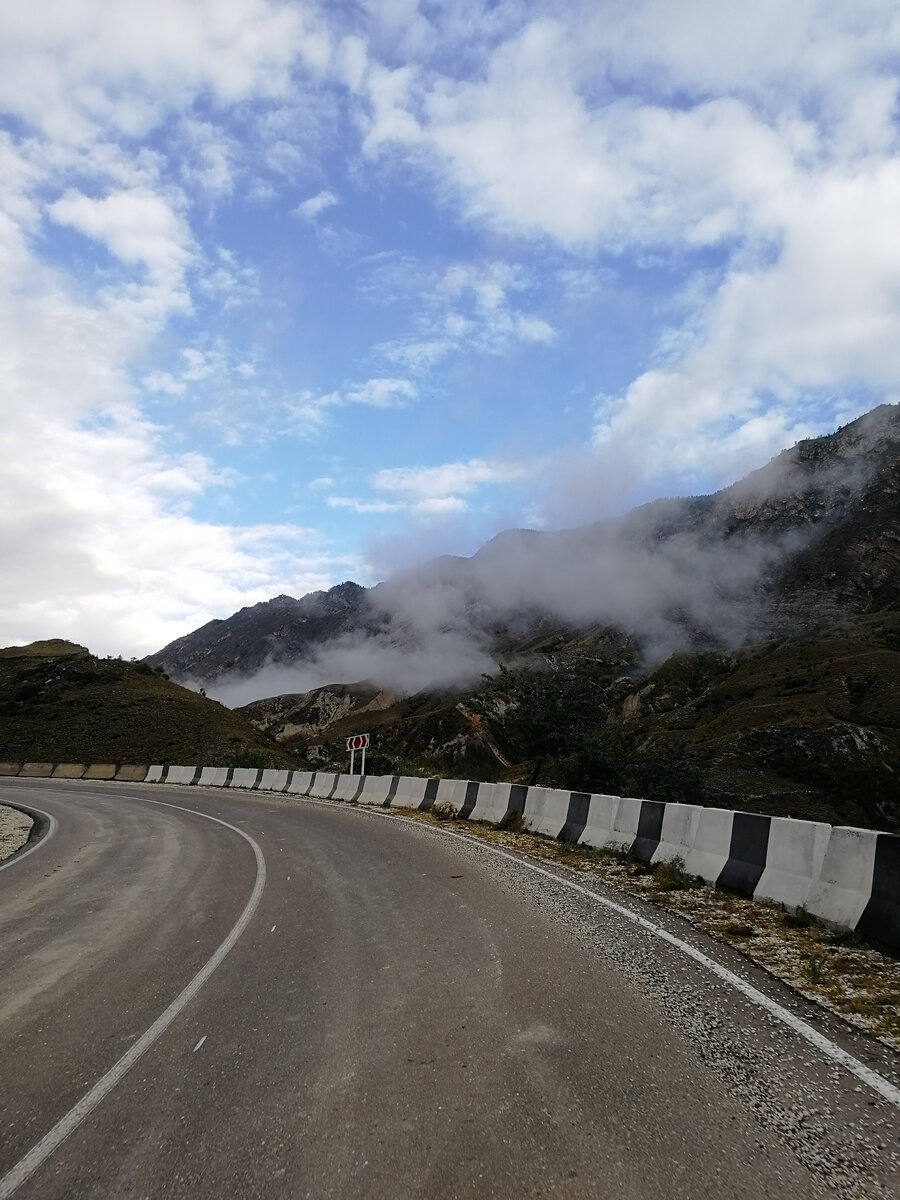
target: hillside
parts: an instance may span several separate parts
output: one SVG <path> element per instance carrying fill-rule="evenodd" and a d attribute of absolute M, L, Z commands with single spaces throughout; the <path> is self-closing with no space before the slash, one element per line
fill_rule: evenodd
<path fill-rule="evenodd" d="M 282 596 L 206 625 L 146 659 L 176 678 L 202 683 L 231 703 L 366 678 L 397 693 L 472 686 L 498 660 L 564 648 L 590 630 L 601 630 L 615 653 L 647 668 L 675 651 L 738 647 L 778 637 L 821 633 L 864 614 L 900 609 L 900 405 L 884 405 L 833 434 L 801 442 L 737 483 L 710 496 L 652 502 L 617 519 L 557 532 L 510 530 L 495 537 L 470 558 L 441 558 L 397 575 L 369 590 L 349 582 L 299 600 Z"/>
<path fill-rule="evenodd" d="M 854 629 L 834 636 L 775 641 L 732 651 L 678 652 L 648 673 L 617 675 L 610 664 L 592 664 L 596 729 L 620 739 L 635 764 L 670 751 L 684 753 L 699 770 L 699 790 L 690 798 L 706 804 L 900 832 L 900 614 L 860 618 Z M 471 692 L 426 692 L 405 699 L 361 683 L 254 701 L 239 711 L 318 768 L 346 769 L 345 737 L 365 731 L 373 735 L 368 765 L 372 772 L 398 772 L 526 782 L 531 771 L 528 747 L 509 739 L 503 721 L 477 715 Z M 584 768 L 567 760 L 550 761 L 544 766 L 540 783 L 600 791 L 649 790 L 639 773 L 610 778 L 596 762 Z M 673 798 L 664 781 L 657 781 L 659 799 Z"/>
<path fill-rule="evenodd" d="M 173 671 L 210 679 L 236 702 L 256 696 L 241 711 L 259 727 L 316 765 L 340 766 L 346 733 L 374 733 L 373 769 L 523 780 L 531 776 L 531 749 L 510 736 L 501 710 L 478 712 L 478 680 L 500 663 L 520 672 L 573 662 L 591 674 L 594 728 L 618 743 L 628 765 L 611 781 L 595 761 L 593 776 L 563 760 L 542 764 L 541 782 L 600 790 L 657 787 L 640 765 L 668 752 L 690 757 L 705 803 L 894 829 L 900 822 L 900 405 L 884 405 L 833 434 L 798 443 L 746 478 L 712 496 L 656 500 L 617 519 L 557 532 L 511 530 L 499 535 L 468 559 L 442 557 L 368 590 L 348 584 L 297 602 L 282 597 L 191 634 L 189 658 L 175 642 L 153 658 Z M 215 675 L 227 644 L 228 673 Z"/>
<path fill-rule="evenodd" d="M 143 664 L 92 656 L 86 648 L 59 639 L 0 649 L 0 757 L 2 761 L 219 764 L 248 765 L 296 765 L 296 758 L 250 725 L 244 717 L 197 693 L 184 688 Z"/>

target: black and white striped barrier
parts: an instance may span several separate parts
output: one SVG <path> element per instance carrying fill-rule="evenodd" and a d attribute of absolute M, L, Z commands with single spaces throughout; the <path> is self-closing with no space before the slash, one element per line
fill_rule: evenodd
<path fill-rule="evenodd" d="M 545 788 L 455 780 L 239 768 L 151 766 L 144 781 L 271 791 L 384 807 L 428 810 L 438 804 L 460 819 L 498 823 L 518 813 L 524 829 L 570 843 L 622 850 L 638 861 L 650 863 L 681 859 L 687 872 L 739 893 L 807 910 L 834 925 L 856 931 L 893 951 L 900 951 L 900 835 L 720 809 Z"/>

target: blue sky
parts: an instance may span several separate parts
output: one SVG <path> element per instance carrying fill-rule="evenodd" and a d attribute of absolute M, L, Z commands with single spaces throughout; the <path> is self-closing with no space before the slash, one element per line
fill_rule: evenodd
<path fill-rule="evenodd" d="M 589 3 L 423 3 L 401 0 L 341 5 L 224 0 L 50 0 L 0 9 L 0 365 L 3 404 L 0 645 L 47 636 L 71 637 L 103 653 L 144 654 L 207 620 L 285 591 L 297 595 L 350 578 L 369 584 L 432 553 L 468 553 L 505 526 L 557 527 L 595 519 L 655 496 L 704 492 L 734 480 L 799 438 L 828 431 L 900 392 L 900 163 L 897 102 L 900 14 L 894 1 L 593 0 Z"/>

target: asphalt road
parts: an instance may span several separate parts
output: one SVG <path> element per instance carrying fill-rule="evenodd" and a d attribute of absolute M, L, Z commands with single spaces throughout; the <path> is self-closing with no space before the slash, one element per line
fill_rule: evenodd
<path fill-rule="evenodd" d="M 705 978 L 701 969 L 608 913 L 464 841 L 348 808 L 194 788 L 9 780 L 0 784 L 0 802 L 31 805 L 56 818 L 54 835 L 22 860 L 0 868 L 0 1197 L 86 1197 L 424 1197 L 794 1198 L 897 1194 L 900 1113 L 769 1018 Z M 827 1117 L 815 1137 L 778 1124 L 804 1106 Z M 887 1075 L 897 1066 L 888 1053 L 845 1037 L 845 1044 Z M 178 1009 L 153 1026 L 187 987 Z M 49 1152 L 33 1154 L 50 1133 Z"/>

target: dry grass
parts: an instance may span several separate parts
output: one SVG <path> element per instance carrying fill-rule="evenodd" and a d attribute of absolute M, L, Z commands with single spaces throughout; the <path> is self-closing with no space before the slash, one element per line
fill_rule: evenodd
<path fill-rule="evenodd" d="M 900 961 L 874 949 L 852 933 L 831 929 L 808 913 L 719 891 L 711 884 L 687 875 L 678 860 L 651 868 L 617 853 L 566 844 L 533 833 L 508 831 L 484 824 L 447 819 L 442 813 L 441 824 L 536 858 L 561 864 L 675 912 L 702 931 L 728 943 L 807 998 L 827 1008 L 894 1049 L 900 1050 Z M 430 814 L 411 811 L 408 815 L 433 823 L 437 819 Z"/>

